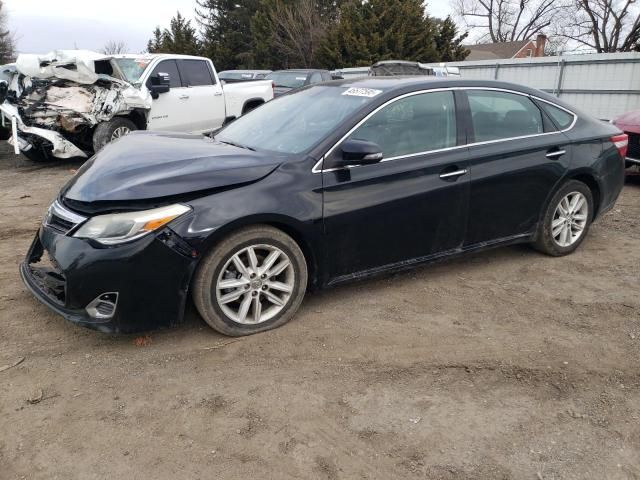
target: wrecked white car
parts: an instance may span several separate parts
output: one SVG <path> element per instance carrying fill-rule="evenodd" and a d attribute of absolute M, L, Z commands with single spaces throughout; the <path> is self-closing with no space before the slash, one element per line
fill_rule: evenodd
<path fill-rule="evenodd" d="M 204 133 L 218 129 L 227 121 L 237 117 L 273 98 L 273 86 L 271 81 L 257 81 L 244 84 L 225 85 L 218 78 L 213 64 L 208 58 L 166 54 L 104 56 L 95 52 L 77 51 L 56 51 L 46 55 L 20 55 L 15 64 L 0 67 L 0 113 L 3 127 L 10 132 L 10 142 L 17 153 L 21 152 L 35 162 L 57 158 L 88 157 L 109 142 L 134 130 L 143 129 L 198 133 Z"/>

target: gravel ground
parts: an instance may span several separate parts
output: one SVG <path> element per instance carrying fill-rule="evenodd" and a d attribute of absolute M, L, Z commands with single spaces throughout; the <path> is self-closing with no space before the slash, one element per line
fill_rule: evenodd
<path fill-rule="evenodd" d="M 552 259 L 523 246 L 504 248 L 310 295 L 294 320 L 281 329 L 245 338 L 230 339 L 213 332 L 190 307 L 185 324 L 141 337 L 106 335 L 72 326 L 37 302 L 19 281 L 18 268 L 46 208 L 78 163 L 37 166 L 3 149 L 0 155 L 0 469 L 1 479 L 183 478 L 480 479 L 639 479 L 640 471 L 640 179 L 629 178 L 615 209 L 599 221 L 575 255 Z M 22 364 L 2 370 L 23 357 Z"/>

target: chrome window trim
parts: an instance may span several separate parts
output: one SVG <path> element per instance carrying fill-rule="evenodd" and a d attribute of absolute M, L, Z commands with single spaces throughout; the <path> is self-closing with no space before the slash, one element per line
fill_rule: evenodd
<path fill-rule="evenodd" d="M 484 141 L 425 151 L 382 159 L 380 163 L 390 161 L 441 152 L 481 145 L 490 144 L 548 135 L 552 135 L 566 132 L 572 129 L 576 124 L 578 117 L 576 113 L 545 99 L 519 91 L 496 87 L 468 86 L 470 87 L 446 87 L 431 89 L 421 90 L 404 94 L 389 100 L 375 109 L 353 127 L 342 137 L 316 162 L 312 168 L 312 173 L 321 173 L 330 172 L 357 167 L 362 165 L 353 165 L 346 167 L 338 167 L 327 169 L 322 169 L 321 166 L 325 158 L 333 152 L 335 148 L 353 133 L 358 128 L 372 116 L 385 107 L 401 99 L 412 96 L 432 92 L 466 90 L 484 90 L 505 92 L 520 95 L 541 101 L 560 109 L 568 113 L 573 116 L 573 121 L 566 129 L 550 132 L 546 132 L 535 134 Z"/>
<path fill-rule="evenodd" d="M 51 205 L 52 212 L 58 216 L 66 220 L 75 224 L 78 224 L 85 221 L 87 218 L 69 210 L 65 207 L 56 199 Z"/>

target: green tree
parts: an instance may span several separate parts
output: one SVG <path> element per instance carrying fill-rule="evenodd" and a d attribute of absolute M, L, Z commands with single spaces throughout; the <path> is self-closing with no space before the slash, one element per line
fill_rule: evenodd
<path fill-rule="evenodd" d="M 147 48 L 150 53 L 169 53 L 191 55 L 199 55 L 201 52 L 200 42 L 197 37 L 196 29 L 192 26 L 190 21 L 185 19 L 178 11 L 176 16 L 171 19 L 169 29 L 162 30 L 158 27 L 154 30 L 152 39 L 148 43 Z"/>
<path fill-rule="evenodd" d="M 436 38 L 439 33 L 437 23 L 425 14 L 424 8 L 421 0 L 353 0 L 342 7 L 337 25 L 328 36 L 323 46 L 321 56 L 325 65 L 333 67 L 370 65 L 380 60 L 397 59 L 425 62 L 439 61 L 440 55 L 436 48 Z"/>
<path fill-rule="evenodd" d="M 259 0 L 197 0 L 196 15 L 201 28 L 203 52 L 214 61 L 218 70 L 242 68 L 254 68 L 256 64 L 256 59 L 253 40 L 251 34 L 251 20 L 258 10 Z"/>
<path fill-rule="evenodd" d="M 254 43 L 254 50 L 259 64 L 266 68 L 293 68 L 300 67 L 304 68 L 321 66 L 318 55 L 330 27 L 334 23 L 337 16 L 337 2 L 330 0 L 261 0 L 259 11 L 255 14 L 252 20 L 252 31 Z"/>
<path fill-rule="evenodd" d="M 435 20 L 437 30 L 435 38 L 435 47 L 439 56 L 439 60 L 444 62 L 451 61 L 460 61 L 465 59 L 470 52 L 461 44 L 468 37 L 468 31 L 460 35 L 458 33 L 457 27 L 449 16 L 444 20 Z"/>

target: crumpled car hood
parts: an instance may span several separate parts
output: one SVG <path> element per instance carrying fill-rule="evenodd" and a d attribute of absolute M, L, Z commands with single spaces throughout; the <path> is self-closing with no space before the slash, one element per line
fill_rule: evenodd
<path fill-rule="evenodd" d="M 64 188 L 61 194 L 63 198 L 83 203 L 151 200 L 249 183 L 261 179 L 276 169 L 284 159 L 217 142 L 209 138 L 197 135 L 144 132 L 134 132 L 109 144 L 82 167 Z"/>

